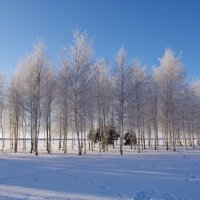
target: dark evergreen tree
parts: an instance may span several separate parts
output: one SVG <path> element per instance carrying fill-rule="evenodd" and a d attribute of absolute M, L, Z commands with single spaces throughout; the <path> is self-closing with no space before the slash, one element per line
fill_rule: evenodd
<path fill-rule="evenodd" d="M 114 127 L 110 127 L 107 134 L 108 134 L 108 144 L 112 144 L 113 146 L 114 142 L 114 141 L 118 140 L 118 139 L 120 135 L 116 132 Z"/>
<path fill-rule="evenodd" d="M 124 141 L 125 139 L 124 145 L 130 145 L 131 141 L 130 140 L 130 134 L 129 133 L 125 133 L 124 136 Z"/>

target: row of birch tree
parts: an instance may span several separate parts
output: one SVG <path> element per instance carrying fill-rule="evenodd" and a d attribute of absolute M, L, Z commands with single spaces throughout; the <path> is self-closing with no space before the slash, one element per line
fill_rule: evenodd
<path fill-rule="evenodd" d="M 59 66 L 53 66 L 49 56 L 47 55 L 46 48 L 43 42 L 38 42 L 34 44 L 33 51 L 20 60 L 16 69 L 12 75 L 10 80 L 6 82 L 2 74 L 0 77 L 0 128 L 2 143 L 2 151 L 5 147 L 5 142 L 6 138 L 10 138 L 10 147 L 16 152 L 21 141 L 25 151 L 26 149 L 27 138 L 30 138 L 31 145 L 30 152 L 38 155 L 39 149 L 38 142 L 40 138 L 45 138 L 45 146 L 48 153 L 52 153 L 52 137 L 59 139 L 59 149 L 66 153 L 68 149 L 68 138 L 75 138 L 77 141 L 78 154 L 86 153 L 88 149 L 92 150 L 96 147 L 101 151 L 106 151 L 111 143 L 109 137 L 109 133 L 116 133 L 119 137 L 114 138 L 119 144 L 119 152 L 123 155 L 124 143 L 124 134 L 127 133 L 131 142 L 131 149 L 133 144 L 138 152 L 148 148 L 158 149 L 160 144 L 164 145 L 167 150 L 171 149 L 175 151 L 177 146 L 193 147 L 200 142 L 200 81 L 189 82 L 180 59 L 171 49 L 166 49 L 163 56 L 159 61 L 159 66 L 154 68 L 152 72 L 148 72 L 146 68 L 137 60 L 129 62 L 126 51 L 122 46 L 115 57 L 115 65 L 111 66 L 103 59 L 98 60 L 94 58 L 92 42 L 88 37 L 87 33 L 81 33 L 76 30 L 73 34 L 73 43 L 67 47 L 60 60 Z M 96 138 L 98 133 L 98 141 Z M 114 143 L 112 145 L 114 149 Z"/>

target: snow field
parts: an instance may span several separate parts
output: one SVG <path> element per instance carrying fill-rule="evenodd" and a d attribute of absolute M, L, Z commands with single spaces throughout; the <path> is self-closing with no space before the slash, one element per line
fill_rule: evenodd
<path fill-rule="evenodd" d="M 45 152 L 41 152 L 38 157 L 26 152 L 20 153 L 12 153 L 5 151 L 0 153 L 0 199 L 10 200 L 19 199 L 33 200 L 34 199 L 56 199 L 60 200 L 69 199 L 123 199 L 146 200 L 156 200 L 160 199 L 167 200 L 200 200 L 200 149 L 189 149 L 191 150 L 180 149 L 176 152 L 160 150 L 160 151 L 153 151 L 147 150 L 139 154 L 129 149 L 129 147 L 125 147 L 125 155 L 121 156 L 117 153 L 118 149 L 107 152 L 97 153 L 99 151 L 89 152 L 85 155 L 80 156 L 76 155 L 76 150 L 70 151 L 66 155 L 62 153 L 56 152 L 49 156 Z"/>

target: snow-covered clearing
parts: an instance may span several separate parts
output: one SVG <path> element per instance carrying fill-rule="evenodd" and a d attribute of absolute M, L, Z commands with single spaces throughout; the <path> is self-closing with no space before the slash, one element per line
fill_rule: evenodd
<path fill-rule="evenodd" d="M 47 155 L 43 153 L 38 156 L 35 156 L 28 153 L 16 153 L 0 152 L 0 199 L 12 200 L 21 199 L 58 199 L 62 200 L 71 199 L 123 199 L 146 200 L 153 200 L 164 199 L 168 200 L 185 199 L 200 200 L 200 149 L 188 150 L 179 149 L 177 152 L 165 151 L 145 151 L 140 154 L 128 151 L 125 155 L 121 156 L 116 153 L 104 152 L 100 153 L 96 152 L 81 156 L 74 154 L 67 154 L 55 153 L 52 155 Z"/>

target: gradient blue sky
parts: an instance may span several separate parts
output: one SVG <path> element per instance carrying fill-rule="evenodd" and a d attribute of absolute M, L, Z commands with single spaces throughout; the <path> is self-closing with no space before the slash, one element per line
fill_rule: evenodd
<path fill-rule="evenodd" d="M 112 63 L 115 55 L 121 46 L 124 46 L 130 59 L 140 59 L 149 69 L 159 64 L 158 59 L 163 55 L 165 47 L 170 47 L 177 53 L 181 53 L 183 63 L 190 80 L 193 78 L 200 78 L 200 1 L 196 0 L 0 0 L 0 71 L 8 75 L 13 72 L 16 67 L 18 60 L 31 51 L 33 42 L 40 38 L 42 38 L 47 46 L 49 55 L 51 56 L 54 64 L 57 64 L 63 48 L 72 42 L 71 32 L 75 29 L 88 32 L 89 37 L 93 38 L 94 44 L 95 58 L 104 57 Z"/>

